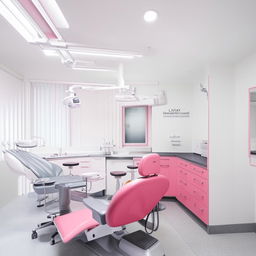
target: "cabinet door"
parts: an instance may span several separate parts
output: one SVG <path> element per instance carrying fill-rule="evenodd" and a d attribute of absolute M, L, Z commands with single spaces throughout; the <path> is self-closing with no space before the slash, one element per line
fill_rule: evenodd
<path fill-rule="evenodd" d="M 161 174 L 168 178 L 169 182 L 169 187 L 165 195 L 165 196 L 169 196 L 172 197 L 176 196 L 176 171 L 175 158 L 173 157 L 161 157 L 160 160 L 160 174 Z"/>

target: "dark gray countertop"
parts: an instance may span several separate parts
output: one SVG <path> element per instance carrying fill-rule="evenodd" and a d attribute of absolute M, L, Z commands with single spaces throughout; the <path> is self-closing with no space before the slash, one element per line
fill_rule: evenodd
<path fill-rule="evenodd" d="M 199 165 L 207 168 L 207 158 L 195 153 L 173 153 L 163 152 L 159 152 L 157 153 L 161 156 L 173 156 L 178 157 L 182 159 L 186 160 Z"/>
<path fill-rule="evenodd" d="M 75 155 L 71 155 L 51 157 L 46 157 L 47 160 L 62 159 L 68 158 L 87 157 L 105 157 L 106 159 L 119 160 L 132 159 L 137 157 L 139 158 L 146 154 L 150 153 L 149 151 L 148 153 L 144 152 L 146 153 L 136 154 L 117 154 L 111 155 L 97 154 L 93 154 L 85 155 L 87 154 Z M 178 157 L 196 164 L 207 168 L 207 158 L 195 153 L 188 153 L 170 152 L 154 152 L 157 153 L 161 156 L 171 156 Z"/>
<path fill-rule="evenodd" d="M 207 158 L 202 156 L 198 154 L 192 153 L 182 153 L 160 152 L 154 152 L 157 153 L 161 156 L 171 156 L 178 157 L 180 158 L 191 162 L 207 168 Z M 135 157 L 142 157 L 142 155 L 133 155 L 129 156 L 119 155 L 112 155 L 110 156 L 106 156 L 107 159 L 119 159 L 117 160 L 126 159 L 131 159 Z"/>

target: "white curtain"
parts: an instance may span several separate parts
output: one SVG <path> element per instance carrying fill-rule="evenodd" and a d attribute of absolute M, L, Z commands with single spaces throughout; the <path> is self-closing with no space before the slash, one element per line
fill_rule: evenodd
<path fill-rule="evenodd" d="M 63 99 L 67 96 L 65 91 L 68 89 L 68 85 L 58 84 L 36 83 L 32 83 L 31 90 L 31 118 L 33 121 L 31 125 L 31 130 L 32 136 L 43 138 L 47 147 L 56 148 L 62 148 L 69 147 L 70 143 L 70 112 L 68 108 L 63 105 Z"/>
<path fill-rule="evenodd" d="M 5 148 L 13 148 L 16 140 L 24 139 L 26 135 L 26 126 L 25 122 L 26 118 L 25 114 L 26 104 L 26 91 L 24 82 L 16 78 L 1 70 L 0 71 L 0 132 L 1 152 Z M 1 160 L 3 156 L 1 153 L 1 158 Z"/>

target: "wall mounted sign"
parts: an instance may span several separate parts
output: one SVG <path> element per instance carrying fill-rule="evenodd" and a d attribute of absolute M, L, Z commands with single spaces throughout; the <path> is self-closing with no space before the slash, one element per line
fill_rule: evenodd
<path fill-rule="evenodd" d="M 169 117 L 174 118 L 172 117 L 179 118 L 190 117 L 190 112 L 188 111 L 182 111 L 181 109 L 177 108 L 171 108 L 167 111 L 164 111 L 163 113 L 163 117 Z"/>

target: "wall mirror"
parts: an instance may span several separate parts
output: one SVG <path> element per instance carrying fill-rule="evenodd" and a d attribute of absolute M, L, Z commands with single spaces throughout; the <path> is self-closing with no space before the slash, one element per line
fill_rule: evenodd
<path fill-rule="evenodd" d="M 253 87 L 249 89 L 249 152 L 250 164 L 256 166 L 256 87 Z"/>

